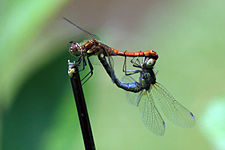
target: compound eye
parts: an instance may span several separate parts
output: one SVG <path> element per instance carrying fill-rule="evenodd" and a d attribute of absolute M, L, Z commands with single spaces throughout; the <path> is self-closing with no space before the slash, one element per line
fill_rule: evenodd
<path fill-rule="evenodd" d="M 70 53 L 75 56 L 80 56 L 82 52 L 81 53 L 81 48 L 79 44 L 78 43 L 74 43 L 73 41 L 71 48 L 70 46 Z"/>
<path fill-rule="evenodd" d="M 155 59 L 151 58 L 148 60 L 147 59 L 146 65 L 149 66 L 149 67 L 154 65 L 156 61 Z"/>
<path fill-rule="evenodd" d="M 81 48 L 79 44 L 77 43 L 73 44 L 75 45 L 75 49 L 80 50 L 81 50 Z"/>

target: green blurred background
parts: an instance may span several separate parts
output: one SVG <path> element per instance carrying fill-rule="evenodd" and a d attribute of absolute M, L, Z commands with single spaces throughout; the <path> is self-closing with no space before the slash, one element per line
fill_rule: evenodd
<path fill-rule="evenodd" d="M 196 117 L 196 126 L 190 129 L 181 128 L 167 122 L 165 137 L 159 137 L 154 135 L 144 127 L 137 109 L 129 104 L 123 91 L 115 86 L 107 75 L 102 66 L 95 66 L 94 75 L 84 87 L 84 90 L 97 150 L 149 150 L 153 149 L 190 150 L 208 150 L 212 149 L 225 150 L 225 68 L 225 0 L 186 1 L 176 0 L 168 1 L 164 0 L 116 1 L 107 1 L 101 0 L 93 1 L 83 0 L 76 1 L 50 0 L 28 1 L 30 0 L 11 1 L 1 0 L 0 5 L 0 100 L 0 149 L 5 150 L 59 150 L 63 149 L 78 150 L 84 149 L 77 113 L 67 72 L 67 60 L 72 58 L 68 53 L 69 41 L 73 40 L 79 42 L 89 37 L 61 19 L 64 15 L 84 28 L 98 35 L 103 42 L 117 49 L 134 51 L 152 49 L 156 50 L 160 56 L 156 65 L 158 81 L 164 85 L 177 99 L 194 113 Z M 122 67 L 120 62 L 115 61 L 115 68 Z M 118 76 L 122 75 L 122 70 L 116 69 Z"/>

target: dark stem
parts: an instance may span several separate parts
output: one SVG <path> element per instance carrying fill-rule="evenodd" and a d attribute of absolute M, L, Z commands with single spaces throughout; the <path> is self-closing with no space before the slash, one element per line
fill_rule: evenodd
<path fill-rule="evenodd" d="M 90 123 L 88 114 L 87 109 L 83 92 L 81 83 L 79 74 L 78 67 L 73 65 L 73 64 L 69 62 L 70 82 L 71 81 L 72 88 L 74 95 L 75 100 L 78 114 L 81 128 L 83 137 L 83 139 L 85 147 L 86 150 L 95 150 L 95 146 L 93 137 Z M 73 70 L 72 72 L 71 74 L 71 70 Z"/>

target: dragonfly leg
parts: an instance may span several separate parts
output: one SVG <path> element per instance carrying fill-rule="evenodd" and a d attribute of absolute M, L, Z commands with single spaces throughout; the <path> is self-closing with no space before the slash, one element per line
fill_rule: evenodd
<path fill-rule="evenodd" d="M 126 65 L 127 67 L 126 62 L 126 55 L 125 57 L 123 67 L 123 73 L 124 71 L 126 76 L 135 74 L 141 72 L 141 70 L 127 70 Z M 132 58 L 131 62 L 133 60 Z"/>
<path fill-rule="evenodd" d="M 87 65 L 85 58 L 85 56 L 84 58 L 83 56 L 81 61 L 83 62 L 82 65 L 83 66 L 82 69 L 78 70 L 80 71 L 83 71 L 84 70 L 86 65 Z M 81 62 L 80 61 L 80 63 L 81 63 Z"/>
<path fill-rule="evenodd" d="M 77 60 L 75 65 L 79 67 L 79 65 L 80 67 L 82 62 L 82 69 L 79 68 L 79 72 L 83 71 L 85 69 L 86 63 L 84 56 L 80 56 L 78 60 Z"/>
<path fill-rule="evenodd" d="M 93 65 L 92 65 L 90 60 L 89 57 L 87 57 L 88 65 L 90 69 L 90 72 L 89 72 L 83 77 L 81 81 L 83 81 L 82 85 L 84 85 L 90 78 L 93 74 L 93 69 L 94 71 Z M 86 64 L 86 61 L 85 62 Z"/>
<path fill-rule="evenodd" d="M 78 60 L 77 60 L 75 64 L 76 66 L 80 66 L 80 65 L 82 61 L 82 56 L 80 56 Z"/>
<path fill-rule="evenodd" d="M 142 68 L 141 65 L 139 58 L 133 57 L 135 58 L 131 59 L 131 61 L 130 61 L 133 65 L 133 67 Z M 134 61 L 134 59 L 135 59 L 135 60 Z"/>
<path fill-rule="evenodd" d="M 130 60 L 131 63 L 137 65 L 139 64 L 140 66 L 140 62 L 138 58 L 134 57 L 134 58 Z"/>

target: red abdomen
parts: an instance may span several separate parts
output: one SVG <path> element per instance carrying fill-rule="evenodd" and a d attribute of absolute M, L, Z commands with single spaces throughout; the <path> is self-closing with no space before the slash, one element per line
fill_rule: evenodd
<path fill-rule="evenodd" d="M 141 52 L 129 52 L 125 51 L 124 53 L 124 51 L 120 51 L 110 47 L 113 52 L 117 55 L 122 56 L 135 57 L 139 57 L 137 56 L 142 57 L 151 57 L 157 59 L 158 58 L 158 54 L 154 51 L 153 50 L 149 50 Z"/>

